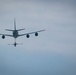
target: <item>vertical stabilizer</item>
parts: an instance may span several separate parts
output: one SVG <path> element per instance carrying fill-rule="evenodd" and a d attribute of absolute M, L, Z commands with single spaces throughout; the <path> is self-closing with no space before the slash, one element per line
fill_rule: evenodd
<path fill-rule="evenodd" d="M 16 31 L 16 21 L 14 17 L 14 28 Z"/>

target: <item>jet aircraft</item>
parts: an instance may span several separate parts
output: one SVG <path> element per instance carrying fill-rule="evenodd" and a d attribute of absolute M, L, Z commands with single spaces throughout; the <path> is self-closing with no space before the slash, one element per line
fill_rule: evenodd
<path fill-rule="evenodd" d="M 30 36 L 30 34 L 35 34 L 35 36 L 38 36 L 38 32 L 46 31 L 45 30 L 45 29 L 33 32 L 21 34 L 19 34 L 19 31 L 25 30 L 25 28 L 20 29 L 16 29 L 16 21 L 14 17 L 14 29 L 4 29 L 7 31 L 12 31 L 12 35 L 8 34 L 1 34 L 0 35 L 2 35 L 2 39 L 5 39 L 5 36 L 7 36 L 15 38 L 15 39 L 21 36 L 25 36 L 25 34 L 28 39 Z M 16 46 L 18 44 L 16 42 L 12 45 Z"/>
<path fill-rule="evenodd" d="M 17 43 L 15 38 L 15 42 L 12 44 L 7 44 L 10 45 L 14 45 L 15 48 L 17 45 L 22 45 L 24 43 Z"/>

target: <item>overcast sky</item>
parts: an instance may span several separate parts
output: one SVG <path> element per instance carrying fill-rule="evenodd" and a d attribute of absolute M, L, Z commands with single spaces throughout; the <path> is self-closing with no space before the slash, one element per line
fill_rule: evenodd
<path fill-rule="evenodd" d="M 19 45 L 15 48 L 14 46 L 10 46 L 7 44 L 11 44 L 14 43 L 14 38 L 8 37 L 6 37 L 4 41 L 2 38 L 2 36 L 0 36 L 0 75 L 76 75 L 76 0 L 0 0 L 0 33 L 3 33 L 12 34 L 12 32 L 8 32 L 4 30 L 7 29 L 13 29 L 14 27 L 14 18 L 16 18 L 17 29 L 20 28 L 25 28 L 25 31 L 23 31 L 19 32 L 19 34 L 44 29 L 47 31 L 38 34 L 40 35 L 38 37 L 35 37 L 34 33 L 32 36 L 31 34 L 29 39 L 27 39 L 25 35 L 24 37 L 19 37 L 17 40 L 18 43 L 23 43 L 23 45 Z"/>

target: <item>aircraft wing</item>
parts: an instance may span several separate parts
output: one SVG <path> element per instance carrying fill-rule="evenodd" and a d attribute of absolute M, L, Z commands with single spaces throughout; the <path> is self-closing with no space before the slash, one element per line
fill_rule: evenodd
<path fill-rule="evenodd" d="M 0 34 L 1 35 L 13 37 L 13 35 L 5 34 Z"/>
<path fill-rule="evenodd" d="M 37 32 L 41 32 L 46 30 L 40 30 L 38 31 L 32 32 L 23 34 L 17 35 L 19 36 L 23 36 L 29 34 L 33 34 Z"/>

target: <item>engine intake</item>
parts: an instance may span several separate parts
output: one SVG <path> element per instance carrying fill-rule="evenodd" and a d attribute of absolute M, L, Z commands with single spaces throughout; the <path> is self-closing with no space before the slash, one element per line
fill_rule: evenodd
<path fill-rule="evenodd" d="M 38 33 L 36 31 L 35 36 L 38 36 Z"/>
<path fill-rule="evenodd" d="M 26 37 L 29 38 L 30 36 L 31 35 L 27 34 Z"/>
<path fill-rule="evenodd" d="M 5 39 L 5 35 L 2 35 L 2 39 Z"/>

